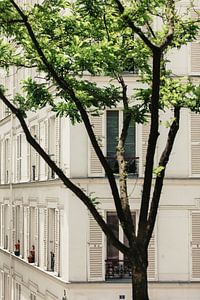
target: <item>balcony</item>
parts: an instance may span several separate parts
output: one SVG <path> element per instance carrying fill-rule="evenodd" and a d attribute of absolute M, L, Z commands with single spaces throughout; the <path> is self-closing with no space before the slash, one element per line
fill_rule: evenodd
<path fill-rule="evenodd" d="M 106 273 L 105 274 L 105 278 L 106 280 L 121 279 L 131 279 L 131 268 L 127 260 L 110 259 L 106 259 L 108 260 L 105 260 L 105 269 Z"/>
<path fill-rule="evenodd" d="M 125 158 L 127 165 L 127 172 L 129 176 L 131 176 L 138 177 L 139 169 L 139 157 L 127 157 Z M 114 174 L 119 174 L 119 168 L 118 163 L 116 157 L 106 157 L 107 161 L 109 165 L 113 171 Z"/>

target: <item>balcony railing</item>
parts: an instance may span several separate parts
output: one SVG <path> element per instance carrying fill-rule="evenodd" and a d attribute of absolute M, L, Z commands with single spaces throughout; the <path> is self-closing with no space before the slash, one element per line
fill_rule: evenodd
<path fill-rule="evenodd" d="M 138 173 L 139 167 L 139 157 L 125 157 L 126 162 L 126 166 L 127 172 L 129 175 L 136 176 L 137 178 L 139 171 Z M 108 157 L 110 156 L 106 157 L 108 163 L 112 170 L 113 170 L 114 174 L 119 174 L 119 168 L 118 163 L 116 157 Z"/>
<path fill-rule="evenodd" d="M 106 280 L 111 279 L 131 279 L 131 269 L 130 265 L 127 260 L 110 259 L 106 259 L 108 260 L 105 260 L 105 270 L 106 268 L 105 278 Z"/>

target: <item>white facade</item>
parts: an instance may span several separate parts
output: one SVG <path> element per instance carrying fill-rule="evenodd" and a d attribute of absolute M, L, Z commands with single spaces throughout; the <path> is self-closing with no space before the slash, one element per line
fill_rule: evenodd
<path fill-rule="evenodd" d="M 11 116 L 1 103 L 0 114 L 0 241 L 0 300 L 47 299 L 62 299 L 66 290 L 67 300 L 102 300 L 131 299 L 131 287 L 129 279 L 114 278 L 105 263 L 107 259 L 107 240 L 84 206 L 62 183 L 32 148 L 27 144 L 24 133 L 15 117 Z M 151 300 L 199 300 L 200 278 L 200 116 L 183 109 L 181 113 L 181 124 L 168 167 L 164 187 L 162 192 L 155 232 L 150 244 L 149 255 L 150 264 L 149 269 L 150 292 Z M 32 133 L 41 145 L 72 181 L 83 188 L 88 194 L 98 198 L 100 202 L 99 208 L 105 218 L 114 211 L 114 207 L 110 190 L 102 169 L 92 149 L 83 125 L 73 126 L 68 119 L 56 118 L 48 107 L 37 112 L 28 114 L 27 122 Z M 135 130 L 136 140 L 134 159 L 137 163 L 135 175 L 129 178 L 129 193 L 131 201 L 131 208 L 137 221 L 140 205 L 144 161 L 147 142 L 148 126 L 137 125 Z M 195 41 L 170 54 L 170 67 L 176 75 L 189 75 L 199 84 L 200 72 L 200 45 Z M 101 117 L 92 117 L 95 132 L 101 139 L 103 150 L 106 156 L 107 140 L 107 111 Z M 155 166 L 162 151 L 167 133 L 167 128 L 161 124 L 156 155 Z M 126 75 L 125 80 L 131 90 L 138 86 L 137 75 Z M 10 94 L 14 93 L 17 85 L 16 77 L 5 78 Z M 88 80 L 95 81 L 101 86 L 107 83 L 107 78 L 103 77 L 93 78 L 88 76 Z M 163 122 L 170 119 L 170 112 L 160 116 Z M 123 256 L 119 253 L 119 261 L 124 261 Z M 119 227 L 119 238 L 124 238 Z M 20 244 L 20 253 L 17 253 L 17 244 Z M 18 80 L 25 75 L 18 73 Z M 120 107 L 118 116 L 121 121 Z"/>

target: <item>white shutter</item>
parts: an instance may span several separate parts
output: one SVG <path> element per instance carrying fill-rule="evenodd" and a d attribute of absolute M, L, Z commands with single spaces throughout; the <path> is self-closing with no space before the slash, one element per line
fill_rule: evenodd
<path fill-rule="evenodd" d="M 0 227 L 1 233 L 1 244 L 0 242 L 1 247 L 4 247 L 4 233 L 5 235 L 4 230 L 4 206 L 2 203 L 1 208 L 1 229 Z"/>
<path fill-rule="evenodd" d="M 42 122 L 40 122 L 39 127 L 39 139 L 41 147 L 45 150 L 46 150 L 45 147 L 45 125 L 44 121 Z M 47 178 L 45 172 L 46 164 L 44 160 L 40 155 L 39 158 L 39 176 L 40 180 L 46 180 Z"/>
<path fill-rule="evenodd" d="M 24 215 L 23 206 L 20 206 L 20 210 L 19 214 L 20 216 L 19 225 L 19 229 L 20 245 L 20 254 L 23 258 L 24 256 L 24 235 L 23 237 L 24 231 Z"/>
<path fill-rule="evenodd" d="M 45 136 L 44 149 L 47 154 L 49 154 L 49 123 L 47 119 L 44 123 L 45 129 Z M 45 177 L 48 178 L 49 172 L 49 167 L 47 163 L 45 161 Z"/>
<path fill-rule="evenodd" d="M 38 209 L 39 208 L 35 207 L 34 212 L 34 237 L 35 253 L 35 261 L 36 265 L 38 265 L 39 259 L 39 249 L 38 234 L 39 229 L 38 218 Z"/>
<path fill-rule="evenodd" d="M 16 238 L 16 208 L 13 204 L 12 209 L 12 245 L 11 247 L 13 248 L 11 248 L 14 253 L 15 248 Z"/>
<path fill-rule="evenodd" d="M 200 74 L 200 33 L 198 33 L 196 39 L 192 42 L 191 43 L 191 64 L 190 69 L 191 67 L 191 73 L 196 73 Z M 191 16 L 193 19 L 197 19 L 198 18 L 198 14 L 194 11 L 192 11 Z"/>
<path fill-rule="evenodd" d="M 55 161 L 58 167 L 59 165 L 60 167 L 60 135 L 61 121 L 60 117 L 56 117 L 55 122 L 55 144 L 56 142 L 55 147 Z"/>
<path fill-rule="evenodd" d="M 155 233 L 153 233 L 149 244 L 148 251 L 148 268 L 147 272 L 148 280 L 155 280 L 156 278 L 156 246 L 156 237 Z"/>
<path fill-rule="evenodd" d="M 191 112 L 191 175 L 194 176 L 200 176 L 200 115 L 193 112 Z"/>
<path fill-rule="evenodd" d="M 57 209 L 55 209 L 55 219 L 54 226 L 55 234 L 54 232 L 55 240 L 55 259 L 54 270 L 57 274 L 59 277 L 60 269 L 60 211 Z"/>
<path fill-rule="evenodd" d="M 103 239 L 103 234 L 101 229 L 95 220 L 89 212 L 89 273 L 88 275 L 89 281 L 102 281 L 104 280 L 103 275 L 103 268 L 104 264 L 103 259 L 103 249 L 102 245 Z"/>
<path fill-rule="evenodd" d="M 191 275 L 191 279 L 199 281 L 200 279 L 200 211 L 194 211 L 192 212 L 191 213 L 191 229 L 192 233 L 191 238 L 192 238 L 191 243 L 192 265 Z"/>
<path fill-rule="evenodd" d="M 30 153 L 31 169 L 31 179 L 34 180 L 38 180 L 39 168 L 39 155 L 35 149 L 31 146 Z M 31 127 L 31 134 L 35 139 L 37 142 L 39 139 L 39 130 L 38 125 L 35 125 Z M 33 169 L 34 167 L 34 171 Z"/>
<path fill-rule="evenodd" d="M 44 258 L 44 269 L 47 270 L 47 264 L 48 266 L 47 257 L 48 248 L 47 250 L 48 236 L 48 210 L 46 207 L 44 210 L 44 241 L 43 239 L 44 243 L 43 241 L 44 251 L 43 250 Z"/>
<path fill-rule="evenodd" d="M 27 258 L 30 254 L 30 249 L 31 251 L 30 244 L 30 229 L 31 231 L 30 224 L 30 208 L 28 207 L 26 207 L 26 218 L 27 222 L 26 233 L 26 241 L 27 245 L 26 243 L 27 253 Z"/>
<path fill-rule="evenodd" d="M 146 123 L 142 125 L 142 146 L 141 161 L 141 165 L 142 175 L 144 175 L 144 173 L 146 162 L 146 158 L 148 143 L 149 134 L 150 130 L 150 123 Z"/>
<path fill-rule="evenodd" d="M 39 155 L 37 151 L 35 149 L 35 160 L 36 164 L 35 179 L 38 180 L 39 178 Z M 35 125 L 35 138 L 38 143 L 39 141 L 39 126 L 37 125 Z"/>
<path fill-rule="evenodd" d="M 88 175 L 90 176 L 99 177 L 103 177 L 104 175 L 104 171 L 102 166 L 92 146 L 90 140 L 89 143 L 89 170 Z M 104 150 L 104 136 L 103 131 L 104 133 L 103 119 L 103 115 L 99 115 L 101 116 L 91 116 L 90 120 L 93 127 L 94 132 L 98 142 L 101 147 L 102 151 Z"/>
<path fill-rule="evenodd" d="M 31 147 L 29 143 L 28 142 L 27 140 L 27 180 L 29 181 L 31 178 L 30 174 L 31 176 L 31 168 L 30 157 Z"/>

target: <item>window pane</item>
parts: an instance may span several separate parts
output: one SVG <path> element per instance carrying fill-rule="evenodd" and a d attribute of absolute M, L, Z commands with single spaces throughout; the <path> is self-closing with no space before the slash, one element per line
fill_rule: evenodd
<path fill-rule="evenodd" d="M 116 157 L 116 148 L 118 140 L 119 132 L 119 112 L 117 111 L 107 111 L 107 157 L 109 158 Z"/>
<path fill-rule="evenodd" d="M 107 215 L 107 223 L 109 227 L 110 227 L 117 238 L 118 238 L 119 234 L 119 224 L 118 219 L 116 213 L 112 212 L 108 212 Z M 119 259 L 119 252 L 112 244 L 109 238 L 107 240 L 107 259 Z"/>

